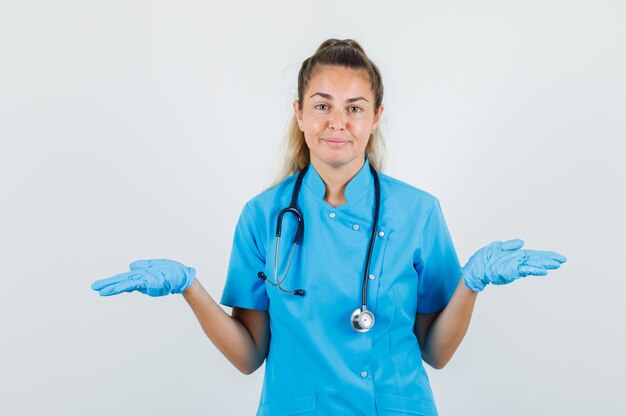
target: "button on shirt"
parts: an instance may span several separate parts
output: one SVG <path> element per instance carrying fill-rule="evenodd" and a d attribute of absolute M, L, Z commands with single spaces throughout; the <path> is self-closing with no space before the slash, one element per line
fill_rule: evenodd
<path fill-rule="evenodd" d="M 304 289 L 304 297 L 288 294 L 256 277 L 262 270 L 269 280 L 281 279 L 287 265 L 297 220 L 290 214 L 284 216 L 278 261 L 278 276 L 274 276 L 275 235 L 277 215 L 290 203 L 296 174 L 256 196 L 245 205 L 237 223 L 226 282 L 221 300 L 222 305 L 269 311 L 271 336 L 258 415 L 318 414 L 323 415 L 379 415 L 405 413 L 436 415 L 437 411 L 417 339 L 413 332 L 416 314 L 443 311 L 461 278 L 461 268 L 437 198 L 422 190 L 380 173 L 381 204 L 368 281 L 368 308 L 376 317 L 375 325 L 369 332 L 361 333 L 354 330 L 349 322 L 352 312 L 361 306 L 361 293 L 368 246 L 372 231 L 374 207 L 374 181 L 366 159 L 362 168 L 348 183 L 345 190 L 346 204 L 334 207 L 324 201 L 325 185 L 311 163 L 305 175 L 297 204 L 304 218 L 304 231 L 282 285 L 287 290 Z"/>

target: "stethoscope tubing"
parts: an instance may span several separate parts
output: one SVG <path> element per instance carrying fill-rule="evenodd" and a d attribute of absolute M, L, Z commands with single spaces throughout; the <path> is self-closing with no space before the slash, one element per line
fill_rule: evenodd
<path fill-rule="evenodd" d="M 297 289 L 292 291 L 282 288 L 281 284 L 285 279 L 290 267 L 295 251 L 296 246 L 300 243 L 304 230 L 304 219 L 302 214 L 296 207 L 298 197 L 304 176 L 310 166 L 306 165 L 298 174 L 292 193 L 291 200 L 289 206 L 280 211 L 277 219 L 276 232 L 276 244 L 274 256 L 274 282 L 270 281 L 262 271 L 258 272 L 258 277 L 270 284 L 279 288 L 282 292 L 300 296 L 304 296 L 305 292 L 301 289 Z M 369 311 L 367 311 L 367 293 L 369 278 L 369 273 L 374 244 L 378 230 L 378 222 L 380 211 L 380 201 L 381 197 L 379 176 L 374 168 L 370 163 L 369 167 L 373 177 L 375 192 L 374 220 L 369 243 L 366 260 L 362 286 L 362 308 L 354 311 L 350 317 L 350 321 L 354 329 L 360 332 L 367 332 L 374 324 L 374 315 Z M 298 221 L 297 228 L 285 271 L 280 278 L 278 272 L 279 244 L 281 236 L 283 216 L 288 213 L 294 215 Z"/>
<path fill-rule="evenodd" d="M 369 277 L 369 272 L 372 254 L 377 231 L 380 207 L 380 184 L 377 172 L 375 170 L 371 164 L 369 169 L 372 173 L 375 184 L 375 196 L 374 221 L 371 234 L 367 256 L 366 265 L 363 278 L 362 293 L 362 304 L 363 310 L 366 310 L 367 302 L 367 293 Z"/>

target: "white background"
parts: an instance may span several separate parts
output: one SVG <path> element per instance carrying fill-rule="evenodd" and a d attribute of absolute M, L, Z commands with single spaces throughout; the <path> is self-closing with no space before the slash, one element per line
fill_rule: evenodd
<path fill-rule="evenodd" d="M 451 362 L 441 371 L 427 367 L 441 415 L 617 415 L 626 412 L 623 395 L 625 364 L 623 256 L 625 247 L 626 133 L 626 7 L 622 1 L 488 1 L 408 2 L 350 1 L 281 2 L 131 1 L 0 1 L 0 335 L 0 415 L 248 415 L 256 412 L 264 370 L 242 376 L 206 338 L 182 296 L 154 298 L 135 293 L 103 298 L 89 288 L 92 281 L 126 271 L 130 261 L 143 258 L 172 258 L 198 269 L 198 278 L 215 299 L 220 299 L 236 220 L 244 203 L 269 185 L 277 170 L 300 65 L 327 37 L 355 38 L 382 70 L 386 89 L 383 128 L 388 140 L 387 173 L 439 197 L 462 265 L 479 248 L 495 240 L 523 238 L 527 248 L 560 251 L 569 261 L 546 278 L 528 278 L 507 286 L 489 287 L 479 295 L 469 332 Z"/>

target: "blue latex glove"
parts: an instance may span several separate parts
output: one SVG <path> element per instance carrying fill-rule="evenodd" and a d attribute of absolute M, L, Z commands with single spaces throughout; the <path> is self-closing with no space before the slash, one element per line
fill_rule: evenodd
<path fill-rule="evenodd" d="M 501 285 L 510 283 L 518 279 L 529 275 L 542 276 L 547 275 L 547 270 L 559 268 L 567 259 L 558 253 L 551 251 L 519 250 L 525 245 L 520 238 L 503 242 L 496 241 L 482 248 L 472 255 L 462 270 L 465 284 L 468 288 L 476 292 L 481 292 L 487 284 Z"/>
<path fill-rule="evenodd" d="M 101 296 L 108 296 L 118 294 L 124 292 L 130 292 L 135 290 L 150 296 L 162 296 L 170 294 L 181 293 L 192 284 L 195 279 L 196 270 L 173 260 L 161 259 L 155 259 L 151 260 L 138 260 L 131 263 L 129 267 L 131 271 L 119 274 L 109 278 L 95 281 L 91 286 L 92 289 L 98 291 Z"/>

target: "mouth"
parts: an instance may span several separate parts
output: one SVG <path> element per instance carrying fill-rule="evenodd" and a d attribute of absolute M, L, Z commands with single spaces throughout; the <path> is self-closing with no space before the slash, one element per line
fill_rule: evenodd
<path fill-rule="evenodd" d="M 325 138 L 327 139 L 322 139 L 327 145 L 333 148 L 340 148 L 345 146 L 350 142 L 347 140 L 336 138 Z"/>

